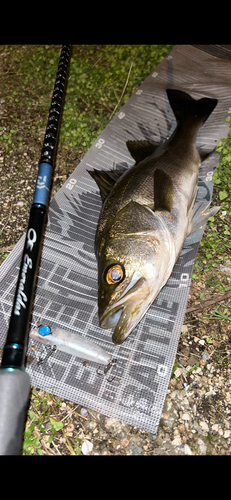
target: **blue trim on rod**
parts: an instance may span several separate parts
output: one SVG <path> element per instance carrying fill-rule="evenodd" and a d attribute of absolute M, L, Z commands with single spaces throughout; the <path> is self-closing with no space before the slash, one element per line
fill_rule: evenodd
<path fill-rule="evenodd" d="M 53 168 L 49 163 L 42 162 L 44 163 L 40 163 L 39 168 L 36 184 L 34 196 L 33 200 L 33 204 L 41 204 L 47 206 L 48 204 L 50 189 L 51 180 L 52 176 Z"/>

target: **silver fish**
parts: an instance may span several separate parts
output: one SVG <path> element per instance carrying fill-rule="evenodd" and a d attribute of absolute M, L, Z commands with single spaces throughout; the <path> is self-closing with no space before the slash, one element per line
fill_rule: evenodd
<path fill-rule="evenodd" d="M 208 218 L 215 214 L 220 207 L 209 208 L 209 202 L 195 202 L 198 190 L 198 175 L 200 164 L 210 155 L 199 151 L 196 144 L 199 129 L 205 122 L 217 104 L 217 99 L 204 98 L 196 100 L 186 93 L 178 90 L 167 89 L 167 95 L 176 119 L 177 125 L 171 137 L 160 145 L 154 142 L 140 141 L 128 141 L 127 146 L 136 163 L 129 169 L 102 171 L 88 171 L 99 187 L 103 203 L 96 234 L 95 248 L 98 265 L 98 306 L 100 326 L 104 328 L 115 328 L 112 339 L 115 344 L 121 344 L 142 318 L 170 276 L 181 251 L 186 237 L 207 222 Z"/>

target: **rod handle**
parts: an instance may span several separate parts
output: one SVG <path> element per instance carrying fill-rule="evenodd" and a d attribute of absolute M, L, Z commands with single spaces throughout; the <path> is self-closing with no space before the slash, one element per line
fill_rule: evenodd
<path fill-rule="evenodd" d="M 6 369 L 1 369 L 0 372 L 0 455 L 21 455 L 22 451 L 23 436 L 30 389 L 30 377 L 24 370 L 16 369 L 9 371 Z"/>

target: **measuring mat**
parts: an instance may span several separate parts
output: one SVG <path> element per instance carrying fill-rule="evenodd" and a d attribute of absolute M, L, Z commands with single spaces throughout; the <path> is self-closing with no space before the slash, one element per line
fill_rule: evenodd
<path fill-rule="evenodd" d="M 167 99 L 166 88 L 174 88 L 186 92 L 196 99 L 206 97 L 219 99 L 218 105 L 199 132 L 197 145 L 206 152 L 213 150 L 221 139 L 227 136 L 229 125 L 226 121 L 227 116 L 231 116 L 231 46 L 202 46 L 176 45 L 170 53 L 136 91 L 103 131 L 63 186 L 51 201 L 49 211 L 32 319 L 32 326 L 45 325 L 62 328 L 74 332 L 99 345 L 116 360 L 106 374 L 100 365 L 92 361 L 87 362 L 70 354 L 55 349 L 48 357 L 44 344 L 30 339 L 28 353 L 33 362 L 25 367 L 31 378 L 31 384 L 61 397 L 156 434 L 158 427 L 174 362 L 186 308 L 194 262 L 204 227 L 189 236 L 186 240 L 180 256 L 168 281 L 144 317 L 123 344 L 115 346 L 112 341 L 112 330 L 100 329 L 98 321 L 97 292 L 97 264 L 94 252 L 94 239 L 102 203 L 98 188 L 87 170 L 109 170 L 119 166 L 130 167 L 135 163 L 126 146 L 128 140 L 152 140 L 162 143 L 171 135 L 177 124 Z M 0 347 L 4 346 L 25 237 L 23 236 L 0 268 Z M 213 187 L 212 176 L 220 155 L 215 151 L 203 164 L 199 174 L 199 188 L 197 200 L 211 200 Z M 35 351 L 32 347 L 35 342 L 38 347 Z"/>

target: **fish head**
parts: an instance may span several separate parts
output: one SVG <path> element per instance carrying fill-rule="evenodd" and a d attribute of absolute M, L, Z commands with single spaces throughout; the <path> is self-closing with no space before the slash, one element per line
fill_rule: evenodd
<path fill-rule="evenodd" d="M 167 280 L 172 269 L 171 262 L 175 262 L 175 251 L 173 247 L 173 242 L 166 227 L 161 219 L 149 208 L 130 201 L 117 215 L 109 230 L 103 235 L 98 243 L 98 304 L 99 320 L 101 328 L 115 328 L 112 339 L 115 344 L 120 344 L 124 341 L 139 322 Z"/>

